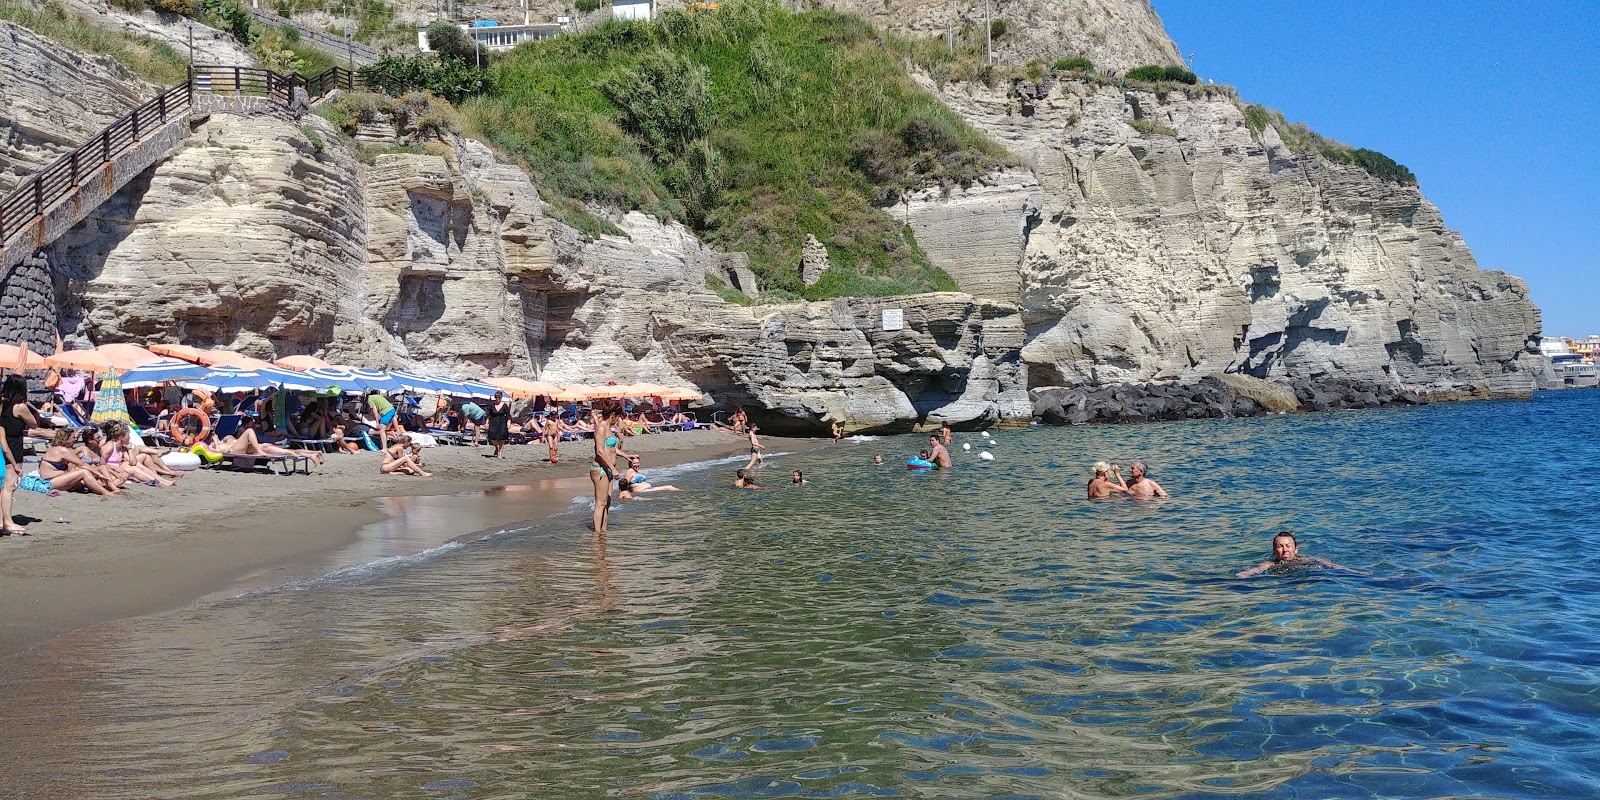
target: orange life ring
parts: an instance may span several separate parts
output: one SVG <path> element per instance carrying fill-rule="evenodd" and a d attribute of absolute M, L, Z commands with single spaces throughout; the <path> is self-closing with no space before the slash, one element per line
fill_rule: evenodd
<path fill-rule="evenodd" d="M 170 435 L 185 448 L 206 440 L 210 431 L 209 417 L 199 409 L 191 408 L 184 408 L 177 412 L 170 422 Z M 191 417 L 197 419 L 200 424 L 199 431 L 191 436 L 184 428 L 183 422 Z"/>

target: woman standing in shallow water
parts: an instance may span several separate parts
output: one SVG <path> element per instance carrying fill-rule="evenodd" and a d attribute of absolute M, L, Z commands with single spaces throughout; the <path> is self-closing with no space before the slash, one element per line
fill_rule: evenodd
<path fill-rule="evenodd" d="M 593 513 L 593 525 L 596 533 L 605 533 L 607 529 L 608 515 L 611 498 L 611 483 L 617 477 L 616 460 L 618 456 L 630 459 L 634 457 L 620 449 L 620 432 L 619 424 L 622 416 L 621 407 L 613 406 L 602 410 L 597 408 L 590 411 L 595 428 L 593 438 L 595 446 L 594 464 L 588 472 L 594 488 L 595 507 Z"/>

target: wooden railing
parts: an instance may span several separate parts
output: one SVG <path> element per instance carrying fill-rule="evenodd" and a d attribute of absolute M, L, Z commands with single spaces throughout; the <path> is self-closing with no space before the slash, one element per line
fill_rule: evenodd
<path fill-rule="evenodd" d="M 306 79 L 296 75 L 283 75 L 259 68 L 197 65 L 191 68 L 191 79 L 174 86 L 107 126 L 87 142 L 29 178 L 0 199 L 0 247 L 14 234 L 76 191 L 83 181 L 119 156 L 138 145 L 144 135 L 156 130 L 176 116 L 187 116 L 194 107 L 194 93 L 264 97 L 285 107 L 292 102 L 295 87 L 305 88 L 308 102 L 316 102 L 338 89 L 352 89 L 361 83 L 353 73 L 342 67 L 333 67 Z M 371 88 L 383 90 L 381 83 Z"/>

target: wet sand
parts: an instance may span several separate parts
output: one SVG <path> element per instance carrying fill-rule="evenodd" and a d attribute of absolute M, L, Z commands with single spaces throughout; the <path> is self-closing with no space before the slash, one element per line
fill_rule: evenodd
<path fill-rule="evenodd" d="M 191 471 L 172 488 L 130 486 L 122 498 L 65 493 L 55 497 L 17 491 L 13 517 L 32 534 L 0 539 L 0 659 L 85 626 L 177 607 L 208 595 L 312 577 L 340 563 L 334 554 L 359 551 L 358 533 L 396 506 L 379 498 L 453 494 L 509 486 L 527 487 L 514 504 L 497 503 L 488 515 L 464 513 L 456 537 L 516 520 L 536 519 L 566 510 L 574 497 L 590 492 L 587 471 L 593 448 L 585 441 L 563 445 L 559 464 L 548 464 L 543 445 L 510 446 L 503 461 L 485 457 L 489 448 L 439 447 L 423 452 L 432 478 L 379 475 L 379 454 L 332 455 L 308 477 L 214 470 Z M 746 452 L 744 438 L 708 430 L 629 438 L 625 448 L 644 455 L 644 469 L 700 461 Z M 806 448 L 816 442 L 778 439 L 768 442 L 770 450 Z"/>

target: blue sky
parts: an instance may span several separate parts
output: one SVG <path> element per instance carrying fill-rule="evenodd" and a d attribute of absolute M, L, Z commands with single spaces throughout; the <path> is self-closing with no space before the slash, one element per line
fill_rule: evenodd
<path fill-rule="evenodd" d="M 1449 227 L 1460 230 L 1483 268 L 1505 270 L 1526 280 L 1543 315 L 1544 334 L 1578 336 L 1600 332 L 1600 46 L 1600 0 L 1538 2 L 1310 0 L 1282 3 L 1236 0 L 1154 0 L 1167 31 L 1200 76 L 1237 87 L 1244 100 L 1274 107 L 1331 139 L 1384 152 L 1418 175 L 1424 195 L 1440 208 Z"/>

